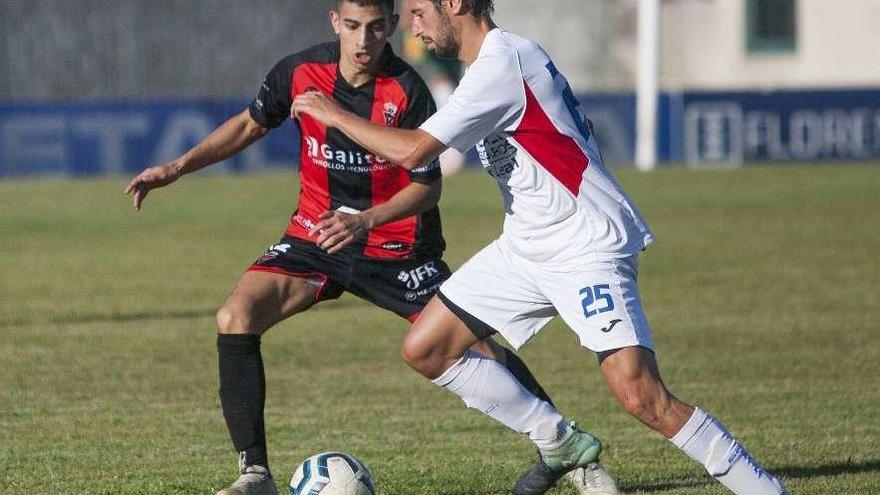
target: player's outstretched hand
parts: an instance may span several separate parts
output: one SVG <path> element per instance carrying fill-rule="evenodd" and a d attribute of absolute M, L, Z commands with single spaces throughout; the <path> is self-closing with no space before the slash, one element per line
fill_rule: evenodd
<path fill-rule="evenodd" d="M 171 164 L 147 168 L 133 178 L 124 190 L 124 194 L 133 194 L 133 205 L 136 210 L 140 210 L 141 206 L 149 191 L 153 189 L 163 187 L 174 182 L 179 178 L 180 174 L 177 168 Z"/>
<path fill-rule="evenodd" d="M 324 94 L 318 91 L 309 91 L 296 96 L 291 107 L 291 118 L 297 119 L 303 114 L 307 114 L 322 124 L 329 127 L 333 127 L 337 115 L 342 111 L 340 107 Z"/>
<path fill-rule="evenodd" d="M 361 237 L 369 230 L 367 223 L 361 214 L 349 214 L 336 211 L 325 211 L 319 215 L 318 221 L 308 234 L 316 237 L 316 245 L 330 254 L 334 254 Z"/>

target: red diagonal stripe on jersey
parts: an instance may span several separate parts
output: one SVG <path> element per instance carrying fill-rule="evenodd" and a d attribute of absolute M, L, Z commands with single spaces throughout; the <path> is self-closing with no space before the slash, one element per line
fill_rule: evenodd
<path fill-rule="evenodd" d="M 543 109 L 528 85 L 524 83 L 526 98 L 526 106 L 524 115 L 520 124 L 512 136 L 536 161 L 574 195 L 578 195 L 584 172 L 589 165 L 589 158 L 579 146 L 574 138 L 563 134 L 557 129 Z"/>
<path fill-rule="evenodd" d="M 301 181 L 298 208 L 287 229 L 287 234 L 314 243 L 314 238 L 308 237 L 308 227 L 300 222 L 304 220 L 315 222 L 319 214 L 330 209 L 329 181 L 327 168 L 316 164 L 315 160 L 323 159 L 320 147 L 326 141 L 326 127 L 306 114 L 299 117 L 300 141 L 300 165 L 299 176 Z M 299 66 L 292 72 L 291 99 L 309 90 L 317 90 L 332 97 L 337 73 L 337 64 L 306 63 Z M 300 223 L 295 219 L 299 217 Z"/>
<path fill-rule="evenodd" d="M 411 216 L 402 220 L 386 224 L 374 229 L 369 233 L 364 252 L 366 256 L 381 258 L 402 258 L 410 254 L 415 243 L 418 226 L 418 216 Z M 396 127 L 400 116 L 407 110 L 408 98 L 406 93 L 395 77 L 378 76 L 376 80 L 371 121 L 384 126 Z M 372 161 L 375 167 L 371 175 L 371 186 L 372 202 L 373 206 L 387 202 L 396 193 L 411 183 L 408 171 L 400 167 L 394 166 L 387 162 L 379 163 L 375 157 Z M 391 250 L 381 247 L 389 243 L 404 243 L 407 248 L 400 250 Z"/>

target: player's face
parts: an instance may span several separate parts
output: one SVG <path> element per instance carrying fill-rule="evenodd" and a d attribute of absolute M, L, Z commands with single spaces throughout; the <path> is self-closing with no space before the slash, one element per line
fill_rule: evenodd
<path fill-rule="evenodd" d="M 420 38 L 427 48 L 439 56 L 445 58 L 456 58 L 459 54 L 461 43 L 452 23 L 448 10 L 450 6 L 446 1 L 438 8 L 436 4 L 430 0 L 411 0 L 412 28 L 413 36 Z"/>
<path fill-rule="evenodd" d="M 373 69 L 378 66 L 379 59 L 387 41 L 393 33 L 398 21 L 398 16 L 382 5 L 368 5 L 362 6 L 346 1 L 342 1 L 336 10 L 330 13 L 331 23 L 340 40 L 341 55 L 344 59 L 344 63 L 361 71 Z"/>

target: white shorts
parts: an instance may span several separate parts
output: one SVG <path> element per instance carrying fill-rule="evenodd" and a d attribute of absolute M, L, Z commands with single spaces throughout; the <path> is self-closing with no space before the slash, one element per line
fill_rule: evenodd
<path fill-rule="evenodd" d="M 601 352 L 631 346 L 654 348 L 648 323 L 643 311 L 637 284 L 638 255 L 612 259 L 605 262 L 591 262 L 576 270 L 562 271 L 551 271 L 517 257 L 503 248 L 496 240 L 475 255 L 450 277 L 440 288 L 441 298 L 458 308 L 450 308 L 473 329 L 480 322 L 499 333 L 517 350 L 534 336 L 558 314 L 579 337 L 581 345 L 595 352 Z"/>

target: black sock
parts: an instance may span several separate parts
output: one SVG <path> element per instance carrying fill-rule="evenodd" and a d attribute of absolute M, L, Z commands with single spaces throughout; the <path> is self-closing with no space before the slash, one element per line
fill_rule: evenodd
<path fill-rule="evenodd" d="M 540 399 L 555 407 L 555 405 L 546 392 L 541 386 L 523 361 L 512 351 L 503 347 L 504 356 L 499 361 L 503 362 L 512 375 L 518 380 L 521 385 Z"/>
<path fill-rule="evenodd" d="M 217 344 L 219 361 L 220 397 L 222 409 L 229 433 L 235 449 L 244 456 L 245 465 L 260 465 L 268 468 L 268 464 L 264 420 L 265 392 L 265 376 L 260 347 L 260 335 L 247 335 L 218 334 Z"/>

